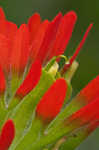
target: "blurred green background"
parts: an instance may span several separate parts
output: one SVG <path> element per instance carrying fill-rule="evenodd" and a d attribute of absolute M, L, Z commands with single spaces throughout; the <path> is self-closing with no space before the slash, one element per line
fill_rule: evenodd
<path fill-rule="evenodd" d="M 88 81 L 95 77 L 99 72 L 99 0 L 49 0 L 0 0 L 0 5 L 2 6 L 6 13 L 8 19 L 12 21 L 13 21 L 19 25 L 22 23 L 27 22 L 27 19 L 35 12 L 39 12 L 43 19 L 46 18 L 51 19 L 56 16 L 56 15 L 60 10 L 64 15 L 67 11 L 71 10 L 75 10 L 78 16 L 78 20 L 71 40 L 66 51 L 67 56 L 72 55 L 74 51 L 81 39 L 84 33 L 90 22 L 94 22 L 94 26 L 83 48 L 83 50 L 80 54 L 78 59 L 80 66 L 72 82 L 73 84 L 73 88 L 76 89 L 75 92 L 76 93 L 83 87 L 88 83 Z M 97 129 L 85 142 L 81 144 L 78 150 L 99 150 L 99 129 Z"/>

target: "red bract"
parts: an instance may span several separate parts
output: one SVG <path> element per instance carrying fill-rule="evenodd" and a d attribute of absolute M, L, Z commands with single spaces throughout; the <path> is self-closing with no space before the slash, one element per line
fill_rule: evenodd
<path fill-rule="evenodd" d="M 27 75 L 25 79 L 19 88 L 16 93 L 16 96 L 20 96 L 18 97 L 22 98 L 32 90 L 37 84 L 40 78 L 41 72 L 41 63 L 40 65 L 39 61 L 35 61 L 32 65 L 30 69 L 28 74 Z"/>
<path fill-rule="evenodd" d="M 15 134 L 15 129 L 14 124 L 12 120 L 8 120 L 8 122 L 7 120 L 3 127 L 1 131 L 0 138 L 0 150 L 8 150 L 8 149 L 12 142 L 14 138 Z"/>
<path fill-rule="evenodd" d="M 93 25 L 94 24 L 90 24 L 86 32 L 85 33 L 85 34 L 82 40 L 78 46 L 74 54 L 71 58 L 70 61 L 70 63 L 71 65 L 77 56 L 79 52 L 84 44 L 89 32 L 91 29 Z"/>
<path fill-rule="evenodd" d="M 50 50 L 49 59 L 53 57 L 53 56 L 57 56 L 63 54 L 71 37 L 73 29 L 77 19 L 77 16 L 75 12 L 71 11 L 69 12 L 62 17 L 58 30 L 56 36 L 52 49 Z"/>
<path fill-rule="evenodd" d="M 13 69 L 17 72 L 19 72 L 17 71 L 23 72 L 26 65 L 28 61 L 29 55 L 29 31 L 27 25 L 24 24 L 23 23 L 17 31 L 15 35 L 14 39 L 12 43 L 11 50 L 12 50 L 11 57 L 11 62 L 10 60 L 12 68 Z"/>
<path fill-rule="evenodd" d="M 93 24 L 90 24 L 88 28 L 83 37 L 83 38 L 77 48 L 73 56 L 71 57 L 69 61 L 64 67 L 62 71 L 62 75 L 63 74 L 69 69 L 67 68 L 71 68 L 70 67 L 78 55 L 80 51 L 84 44 L 89 32 L 90 32 L 91 28 L 92 28 Z"/>
<path fill-rule="evenodd" d="M 42 64 L 44 64 L 47 58 L 48 56 L 49 58 L 49 54 L 52 47 L 55 39 L 56 37 L 57 32 L 59 27 L 60 22 L 61 22 L 62 15 L 60 12 L 51 23 L 49 23 L 48 27 L 45 34 L 42 44 L 38 52 L 37 59 L 39 59 L 40 60 Z"/>
<path fill-rule="evenodd" d="M 98 127 L 99 127 L 99 111 L 96 115 L 95 117 L 94 115 L 94 118 L 91 122 L 88 127 L 88 134 L 89 134 L 93 131 Z"/>
<path fill-rule="evenodd" d="M 95 99 L 95 100 L 84 107 L 82 108 L 71 116 L 70 119 L 70 121 L 75 128 L 75 126 L 76 124 L 76 127 L 83 126 L 81 125 L 86 125 L 92 122 L 99 121 L 99 97 Z"/>
<path fill-rule="evenodd" d="M 10 44 L 9 38 L 8 40 L 4 35 L 0 34 L 0 64 L 3 70 L 4 71 L 8 71 L 9 61 L 9 56 L 8 58 L 9 54 Z M 2 58 L 3 58 L 3 59 L 2 60 Z"/>
<path fill-rule="evenodd" d="M 77 17 L 75 13 L 75 12 L 72 11 L 68 13 L 63 17 L 61 13 L 58 14 L 55 19 L 51 22 L 49 22 L 48 26 L 45 30 L 42 37 L 41 36 L 40 40 L 38 36 L 37 42 L 39 40 L 38 46 L 39 44 L 39 46 L 35 48 L 36 45 L 35 44 L 33 40 L 32 54 L 34 51 L 34 56 L 35 54 L 35 50 L 36 52 L 36 57 L 33 59 L 40 59 L 42 64 L 46 64 L 46 62 L 52 58 L 54 56 L 60 55 L 63 54 L 65 49 L 72 34 L 73 28 L 75 24 Z M 37 33 L 38 35 L 38 32 Z"/>
<path fill-rule="evenodd" d="M 0 6 L 0 19 L 5 19 L 5 15 L 3 10 Z"/>
<path fill-rule="evenodd" d="M 14 36 L 17 30 L 17 25 L 12 22 L 6 20 L 5 16 L 2 9 L 0 11 L 0 34 L 2 34 L 12 42 Z"/>
<path fill-rule="evenodd" d="M 30 42 L 32 43 L 37 32 L 41 24 L 41 19 L 39 14 L 37 13 L 36 13 L 31 17 L 30 18 L 28 22 L 28 25 L 30 33 L 30 40 L 31 38 Z"/>
<path fill-rule="evenodd" d="M 84 106 L 95 100 L 98 96 L 99 98 L 99 76 L 97 76 L 97 77 L 88 83 L 85 88 L 83 88 L 80 92 L 74 99 L 75 105 L 79 105 L 80 109 L 83 105 Z"/>
<path fill-rule="evenodd" d="M 71 116 L 69 122 L 70 120 L 69 124 L 71 124 L 72 127 L 76 127 L 80 126 L 79 127 L 83 125 L 88 125 L 89 127 L 88 133 L 93 131 L 98 125 L 99 127 L 99 76 L 98 76 L 89 83 L 88 84 L 85 88 L 83 88 L 80 92 L 73 100 L 74 103 L 72 104 L 79 106 L 77 107 L 82 108 L 78 110 L 80 111 L 78 111 Z M 71 121 L 73 123 L 70 123 Z M 67 120 L 66 123 L 68 122 Z M 74 107 L 76 107 L 75 105 Z"/>
<path fill-rule="evenodd" d="M 57 82 L 53 83 L 53 84 L 48 90 L 42 98 L 37 106 L 36 112 L 38 117 L 44 120 L 45 122 L 50 121 L 56 117 L 56 116 L 60 111 L 64 102 L 66 94 L 67 89 L 67 85 L 64 79 L 59 79 L 57 80 L 55 81 Z"/>
<path fill-rule="evenodd" d="M 98 76 L 93 80 L 82 90 L 81 91 L 80 93 L 76 98 L 80 100 L 83 100 L 83 103 L 88 104 L 89 103 L 98 97 L 99 97 L 99 76 Z"/>
<path fill-rule="evenodd" d="M 33 41 L 30 48 L 31 50 L 30 56 L 31 60 L 31 61 L 35 60 L 38 54 L 38 52 L 42 44 L 44 36 L 45 36 L 46 29 L 48 28 L 49 22 L 48 20 L 44 20 L 46 21 L 42 22 L 38 29 L 37 33 L 33 39 Z"/>

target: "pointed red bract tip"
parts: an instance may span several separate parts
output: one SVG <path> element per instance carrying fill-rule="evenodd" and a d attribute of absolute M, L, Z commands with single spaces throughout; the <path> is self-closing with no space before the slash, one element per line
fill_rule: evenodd
<path fill-rule="evenodd" d="M 91 28 L 92 28 L 93 24 L 90 24 L 86 32 L 85 33 L 83 38 L 77 48 L 74 54 L 70 59 L 68 64 L 65 64 L 65 65 L 62 70 L 61 74 L 64 74 L 72 64 L 78 55 L 80 51 L 84 44 L 89 32 L 90 32 Z"/>
<path fill-rule="evenodd" d="M 87 30 L 84 35 L 84 36 L 82 40 L 78 46 L 74 54 L 71 58 L 70 60 L 70 64 L 72 64 L 74 60 L 75 60 L 81 49 L 84 44 L 89 32 L 90 32 L 91 28 L 92 28 L 93 24 L 90 24 Z"/>
<path fill-rule="evenodd" d="M 39 14 L 37 13 L 34 14 L 34 15 L 29 18 L 28 25 L 30 33 L 31 38 L 31 42 L 30 40 L 31 44 L 38 30 L 41 23 L 41 19 Z"/>
<path fill-rule="evenodd" d="M 67 85 L 65 80 L 61 78 L 61 79 L 56 80 L 53 84 L 48 90 L 40 101 L 38 105 L 37 104 L 36 112 L 37 116 L 42 120 L 45 122 L 49 122 L 49 121 L 53 120 L 60 111 L 64 102 L 66 94 L 67 89 Z"/>
<path fill-rule="evenodd" d="M 41 73 L 41 65 L 39 61 L 35 61 L 32 65 L 29 72 L 26 77 L 25 79 L 19 88 L 16 93 L 16 96 L 20 96 L 18 97 L 22 98 L 32 90 L 34 90 L 32 89 L 36 86 L 40 79 Z"/>
<path fill-rule="evenodd" d="M 80 92 L 77 97 L 79 100 L 82 100 L 87 104 L 92 101 L 96 98 L 99 97 L 99 76 L 96 77 L 96 78 L 91 81 L 90 80 L 90 84 L 89 82 L 88 85 L 80 91 Z"/>
<path fill-rule="evenodd" d="M 0 137 L 0 150 L 8 150 L 9 146 L 11 145 L 13 140 L 15 136 L 15 129 L 14 124 L 12 120 L 8 120 L 4 125 L 1 132 Z"/>
<path fill-rule="evenodd" d="M 3 19 L 5 19 L 5 15 L 3 10 L 0 6 L 0 20 Z"/>

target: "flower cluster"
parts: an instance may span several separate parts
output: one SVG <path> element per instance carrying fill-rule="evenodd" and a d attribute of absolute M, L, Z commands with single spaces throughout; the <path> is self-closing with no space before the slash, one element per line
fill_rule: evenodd
<path fill-rule="evenodd" d="M 30 18 L 27 24 L 23 24 L 18 28 L 16 24 L 7 20 L 3 11 L 0 7 L 0 97 L 1 95 L 0 104 L 0 115 L 1 119 L 0 126 L 1 131 L 0 138 L 0 150 L 39 150 L 44 149 L 51 150 L 74 149 L 93 131 L 99 126 L 99 75 L 94 79 L 73 98 L 71 97 L 72 91 L 71 80 L 78 66 L 78 64 L 75 60 L 83 45 L 84 44 L 89 32 L 94 24 L 90 24 L 75 52 L 74 55 L 69 58 L 63 55 L 66 48 L 71 37 L 73 29 L 77 20 L 77 16 L 75 12 L 71 11 L 65 14 L 64 17 L 60 12 L 52 21 L 46 20 L 42 21 L 40 16 L 37 12 Z M 64 64 L 60 69 L 59 64 L 61 58 L 64 59 Z M 72 98 L 72 101 L 69 100 Z"/>

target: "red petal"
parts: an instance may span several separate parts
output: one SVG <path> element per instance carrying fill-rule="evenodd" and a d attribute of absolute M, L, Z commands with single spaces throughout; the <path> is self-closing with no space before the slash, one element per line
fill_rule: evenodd
<path fill-rule="evenodd" d="M 17 30 L 17 25 L 11 22 L 9 22 L 5 20 L 0 20 L 0 34 L 2 34 L 11 40 L 12 43 L 12 38 L 14 37 Z"/>
<path fill-rule="evenodd" d="M 36 112 L 38 117 L 39 117 L 45 121 L 49 121 L 56 117 L 56 116 L 60 111 L 64 102 L 64 101 L 66 94 L 67 89 L 67 85 L 65 80 L 61 78 L 61 79 L 56 80 L 56 81 L 48 90 L 40 101 L 38 105 L 37 106 Z"/>
<path fill-rule="evenodd" d="M 2 34 L 6 36 L 7 31 L 6 20 L 2 19 L 0 19 L 0 34 Z"/>
<path fill-rule="evenodd" d="M 46 30 L 48 26 L 49 22 L 48 20 L 45 20 L 40 26 L 34 39 L 31 46 L 31 56 L 32 60 L 36 60 L 35 59 L 37 55 L 41 45 L 43 41 Z"/>
<path fill-rule="evenodd" d="M 5 69 L 7 71 L 9 64 L 9 56 L 8 58 L 9 54 L 9 51 L 11 47 L 10 46 L 10 41 L 4 36 L 0 34 L 0 64 L 3 70 Z"/>
<path fill-rule="evenodd" d="M 39 61 L 35 61 L 32 65 L 28 74 L 22 84 L 19 88 L 16 94 L 17 96 L 22 97 L 23 97 L 31 91 L 37 84 L 40 79 L 41 71 L 41 65 Z"/>
<path fill-rule="evenodd" d="M 17 25 L 11 22 L 6 21 L 6 35 L 11 41 L 11 43 L 13 39 L 17 30 Z"/>
<path fill-rule="evenodd" d="M 4 74 L 0 66 L 0 93 L 4 92 L 6 84 Z"/>
<path fill-rule="evenodd" d="M 0 6 L 0 20 L 3 19 L 5 19 L 5 15 L 3 10 Z"/>
<path fill-rule="evenodd" d="M 98 113 L 99 115 L 99 98 L 96 99 L 92 102 L 87 105 L 75 113 L 70 117 L 70 120 L 74 121 L 74 123 L 75 123 L 79 126 L 86 124 L 94 120 L 94 118 Z"/>
<path fill-rule="evenodd" d="M 81 91 L 77 98 L 80 100 L 86 101 L 84 102 L 87 104 L 96 98 L 99 97 L 99 76 L 98 76 L 93 80 L 83 89 Z"/>
<path fill-rule="evenodd" d="M 15 129 L 14 124 L 12 120 L 8 120 L 4 125 L 1 132 L 0 139 L 0 150 L 8 150 L 9 146 L 10 146 L 14 138 L 15 134 Z"/>
<path fill-rule="evenodd" d="M 39 50 L 38 54 L 37 59 L 41 61 L 41 63 L 44 63 L 49 55 L 50 51 L 51 47 L 52 48 L 54 40 L 55 40 L 57 31 L 62 17 L 62 15 L 63 14 L 59 13 L 54 20 L 50 23 L 46 32 L 45 35 L 43 42 Z"/>
<path fill-rule="evenodd" d="M 23 72 L 28 60 L 29 56 L 29 34 L 28 27 L 24 24 L 23 23 L 17 32 L 16 35 L 12 44 L 12 53 L 11 60 L 12 66 L 15 71 L 19 71 Z"/>
<path fill-rule="evenodd" d="M 58 32 L 57 33 L 55 42 L 52 50 L 50 54 L 50 58 L 54 56 L 60 55 L 64 53 L 64 49 L 65 50 L 68 43 L 71 37 L 73 29 L 77 19 L 77 17 L 75 13 L 76 12 L 71 11 L 69 12 L 63 17 L 59 26 Z"/>
<path fill-rule="evenodd" d="M 30 33 L 31 38 L 31 42 L 32 42 L 39 28 L 41 21 L 40 15 L 37 13 L 35 13 L 29 20 L 28 25 Z"/>

